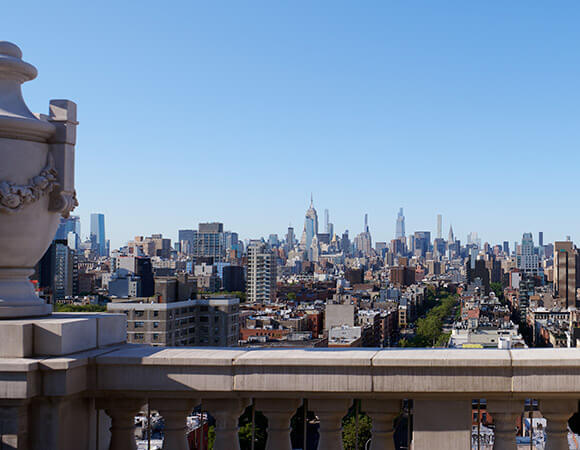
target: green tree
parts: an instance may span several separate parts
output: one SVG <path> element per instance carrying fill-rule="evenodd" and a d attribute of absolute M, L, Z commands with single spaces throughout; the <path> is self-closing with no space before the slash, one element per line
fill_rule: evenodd
<path fill-rule="evenodd" d="M 451 334 L 450 332 L 446 333 L 442 333 L 437 339 L 436 344 L 437 347 L 445 347 L 449 341 Z"/>
<path fill-rule="evenodd" d="M 352 416 L 348 417 L 343 420 L 342 437 L 343 435 L 343 445 L 345 450 L 354 450 L 356 445 L 356 420 L 353 414 Z M 365 444 L 371 437 L 372 420 L 364 413 L 359 413 L 358 436 L 358 448 L 363 449 Z"/>
<path fill-rule="evenodd" d="M 210 426 L 208 430 L 208 447 L 210 450 L 213 449 L 216 437 L 215 426 Z"/>
<path fill-rule="evenodd" d="M 400 347 L 409 347 L 411 346 L 411 342 L 406 338 L 403 338 L 399 340 L 398 345 Z"/>
<path fill-rule="evenodd" d="M 240 426 L 238 434 L 239 437 L 240 447 L 243 450 L 247 450 L 251 449 L 252 435 L 252 423 L 248 422 Z M 266 443 L 266 435 L 265 430 L 256 427 L 254 431 L 255 445 L 255 450 L 264 450 Z"/>
<path fill-rule="evenodd" d="M 106 305 L 98 305 L 92 304 L 86 305 L 68 304 L 64 304 L 58 303 L 54 305 L 54 311 L 57 312 L 106 312 Z"/>
<path fill-rule="evenodd" d="M 503 291 L 503 287 L 501 283 L 497 282 L 494 282 L 490 284 L 490 286 L 492 290 L 498 299 L 503 303 L 504 299 Z"/>

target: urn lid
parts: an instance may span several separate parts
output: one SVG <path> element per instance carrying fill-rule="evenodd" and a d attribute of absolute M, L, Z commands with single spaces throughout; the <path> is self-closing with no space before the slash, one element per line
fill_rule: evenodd
<path fill-rule="evenodd" d="M 45 142 L 56 132 L 53 125 L 45 121 L 39 120 L 27 107 L 22 96 L 21 87 L 22 83 L 36 78 L 38 72 L 34 66 L 22 60 L 22 53 L 19 47 L 9 42 L 0 41 L 0 138 L 7 138 Z"/>

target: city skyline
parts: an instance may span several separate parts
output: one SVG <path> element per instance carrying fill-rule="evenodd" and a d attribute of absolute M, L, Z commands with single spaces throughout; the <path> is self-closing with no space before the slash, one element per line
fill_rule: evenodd
<path fill-rule="evenodd" d="M 365 6 L 324 1 L 306 6 L 259 3 L 252 6 L 176 3 L 173 8 L 158 8 L 152 3 L 115 5 L 115 18 L 107 7 L 88 8 L 76 3 L 60 9 L 38 2 L 32 16 L 28 4 L 13 2 L 5 6 L 6 17 L 27 17 L 27 27 L 16 21 L 4 23 L 4 33 L 25 48 L 24 59 L 36 63 L 41 75 L 22 89 L 32 111 L 46 113 L 46 92 L 71 96 L 78 104 L 79 127 L 76 172 L 79 216 L 86 225 L 88 215 L 98 210 L 107 216 L 107 234 L 115 248 L 138 234 L 162 233 L 174 237 L 176 230 L 209 220 L 220 220 L 248 238 L 283 232 L 289 220 L 300 234 L 305 199 L 312 190 L 322 211 L 328 207 L 336 230 L 360 231 L 363 214 L 368 213 L 375 240 L 388 240 L 393 234 L 392 218 L 400 206 L 406 208 L 408 230 L 435 229 L 435 216 L 441 212 L 461 238 L 476 230 L 489 242 L 520 239 L 523 231 L 543 230 L 548 243 L 572 234 L 580 215 L 566 200 L 577 190 L 574 177 L 560 176 L 563 162 L 572 167 L 580 162 L 578 130 L 580 62 L 574 44 L 580 40 L 578 3 L 563 1 L 557 9 L 536 1 L 504 4 L 441 3 L 420 5 L 375 2 Z M 62 33 L 54 33 L 52 23 L 68 23 Z M 150 64 L 151 55 L 159 55 L 167 64 Z M 124 17 L 134 17 L 130 35 Z M 55 55 L 54 48 L 68 48 L 69 52 Z"/>
<path fill-rule="evenodd" d="M 385 236 L 385 229 L 374 228 L 372 218 L 368 218 L 369 224 L 368 228 L 373 240 L 373 247 L 378 242 L 389 242 L 397 237 L 397 217 L 403 209 L 405 237 L 421 231 L 430 231 L 432 240 L 436 238 L 439 224 L 439 218 L 441 217 L 442 234 L 444 239 L 448 241 L 448 232 L 452 227 L 455 239 L 459 239 L 462 245 L 470 242 L 469 234 L 475 233 L 482 244 L 487 242 L 491 245 L 501 245 L 505 242 L 509 242 L 511 248 L 514 242 L 521 243 L 524 234 L 531 233 L 534 244 L 540 245 L 540 233 L 544 244 L 553 244 L 557 241 L 565 241 L 569 238 L 574 243 L 574 237 L 569 233 L 551 238 L 546 239 L 546 231 L 525 229 L 510 239 L 504 237 L 497 240 L 486 239 L 487 233 L 475 229 L 463 230 L 458 233 L 452 221 L 446 221 L 445 214 L 435 214 L 432 226 L 408 227 L 406 208 L 398 208 L 392 220 L 392 234 L 383 239 L 377 236 Z M 300 221 L 287 223 L 283 230 L 270 230 L 260 234 L 254 233 L 250 235 L 245 235 L 241 232 L 235 223 L 226 223 L 217 219 L 208 218 L 164 232 L 147 228 L 149 232 L 140 232 L 146 228 L 146 224 L 141 224 L 142 226 L 135 229 L 133 234 L 124 241 L 120 239 L 118 245 L 111 239 L 111 249 L 123 247 L 136 236 L 144 236 L 159 233 L 166 237 L 170 238 L 172 243 L 179 241 L 179 231 L 196 228 L 198 224 L 210 222 L 224 223 L 224 230 L 236 232 L 241 240 L 247 242 L 257 239 L 263 239 L 267 243 L 269 235 L 276 234 L 279 240 L 285 239 L 289 225 L 294 229 L 294 237 L 299 240 L 303 233 L 302 225 L 298 226 L 300 230 L 297 236 L 297 226 L 292 225 Z M 359 228 L 342 228 L 331 221 L 329 222 L 337 236 L 348 230 L 351 240 L 365 230 L 365 216 L 369 214 L 364 213 L 359 221 L 361 222 Z M 332 218 L 332 211 L 328 208 L 323 208 L 324 216 L 328 212 Z M 84 240 L 90 237 L 89 233 L 81 234 L 80 238 Z M 315 201 L 311 200 L 315 210 L 318 214 L 321 209 L 316 207 Z M 318 233 L 324 232 L 324 223 L 319 228 Z M 106 228 L 107 240 L 110 232 Z M 302 223 L 306 214 L 302 213 Z M 305 209 L 307 215 L 309 209 Z M 96 214 L 91 212 L 90 216 Z"/>

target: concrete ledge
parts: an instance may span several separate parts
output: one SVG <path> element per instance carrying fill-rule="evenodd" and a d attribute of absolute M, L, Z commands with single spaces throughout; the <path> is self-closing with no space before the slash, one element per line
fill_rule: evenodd
<path fill-rule="evenodd" d="M 93 319 L 97 319 L 97 346 L 102 347 L 124 343 L 126 342 L 127 323 L 126 314 L 118 313 L 113 314 L 105 313 L 54 313 L 51 317 L 58 318 L 72 318 L 76 319 L 80 318 Z"/>
<path fill-rule="evenodd" d="M 97 347 L 97 319 L 93 317 L 86 318 L 84 317 L 73 318 L 55 315 L 55 317 L 51 317 L 34 321 L 34 355 L 58 356 L 70 354 L 92 349 Z"/>
<path fill-rule="evenodd" d="M 4 320 L 0 322 L 0 350 L 0 358 L 19 358 L 28 357 L 33 354 L 33 325 L 30 321 L 16 320 Z"/>
<path fill-rule="evenodd" d="M 135 346 L 127 345 L 118 350 L 96 358 L 97 364 L 97 390 L 127 390 L 152 392 L 157 391 L 171 391 L 230 392 L 234 390 L 234 382 L 233 361 L 239 356 L 244 354 L 245 350 L 236 350 L 229 348 L 158 348 L 146 346 Z"/>
<path fill-rule="evenodd" d="M 442 398 L 549 398 L 580 397 L 580 349 L 480 350 L 450 350 L 308 349 L 270 349 L 250 350 L 227 348 L 166 348 L 124 344 L 118 346 L 41 359 L 0 358 L 0 374 L 6 382 L 2 395 L 29 395 L 32 391 L 46 395 L 64 395 L 95 390 L 105 393 L 136 395 L 140 393 L 174 393 L 181 396 L 189 393 L 229 395 L 269 395 L 294 396 L 308 393 L 326 396 L 335 395 L 386 398 L 410 398 L 419 399 Z M 49 320 L 56 330 L 46 327 L 46 332 L 75 339 L 76 334 L 97 325 L 97 318 L 60 318 Z M 41 375 L 43 380 L 41 390 L 36 386 L 27 386 Z M 92 344 L 85 342 L 80 347 Z"/>
<path fill-rule="evenodd" d="M 371 361 L 377 350 L 347 349 L 265 349 L 261 350 L 249 351 L 234 361 L 235 371 L 234 390 L 239 391 L 251 391 L 262 392 L 266 391 L 283 392 L 315 392 L 319 393 L 328 392 L 372 392 Z"/>
<path fill-rule="evenodd" d="M 419 366 L 424 367 L 511 367 L 512 363 L 511 355 L 509 350 L 484 349 L 431 349 L 413 348 L 411 349 L 385 349 L 377 352 L 372 361 L 372 365 L 378 367 L 415 367 Z"/>
<path fill-rule="evenodd" d="M 28 399 L 40 394 L 40 378 L 38 370 L 39 366 L 38 361 L 33 359 L 17 358 L 2 358 L 0 361 L 0 400 Z"/>

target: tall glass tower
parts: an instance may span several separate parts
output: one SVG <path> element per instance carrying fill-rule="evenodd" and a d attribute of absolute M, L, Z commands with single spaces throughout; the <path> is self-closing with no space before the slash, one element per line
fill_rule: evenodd
<path fill-rule="evenodd" d="M 91 237 L 94 236 L 94 239 L 97 246 L 97 251 L 100 256 L 106 256 L 106 248 L 105 225 L 105 219 L 104 214 L 98 213 L 93 213 L 90 217 L 90 231 Z"/>
<path fill-rule="evenodd" d="M 405 236 L 405 218 L 403 214 L 403 208 L 400 208 L 397 218 L 396 225 L 396 233 L 395 238 L 397 239 L 406 237 Z"/>

